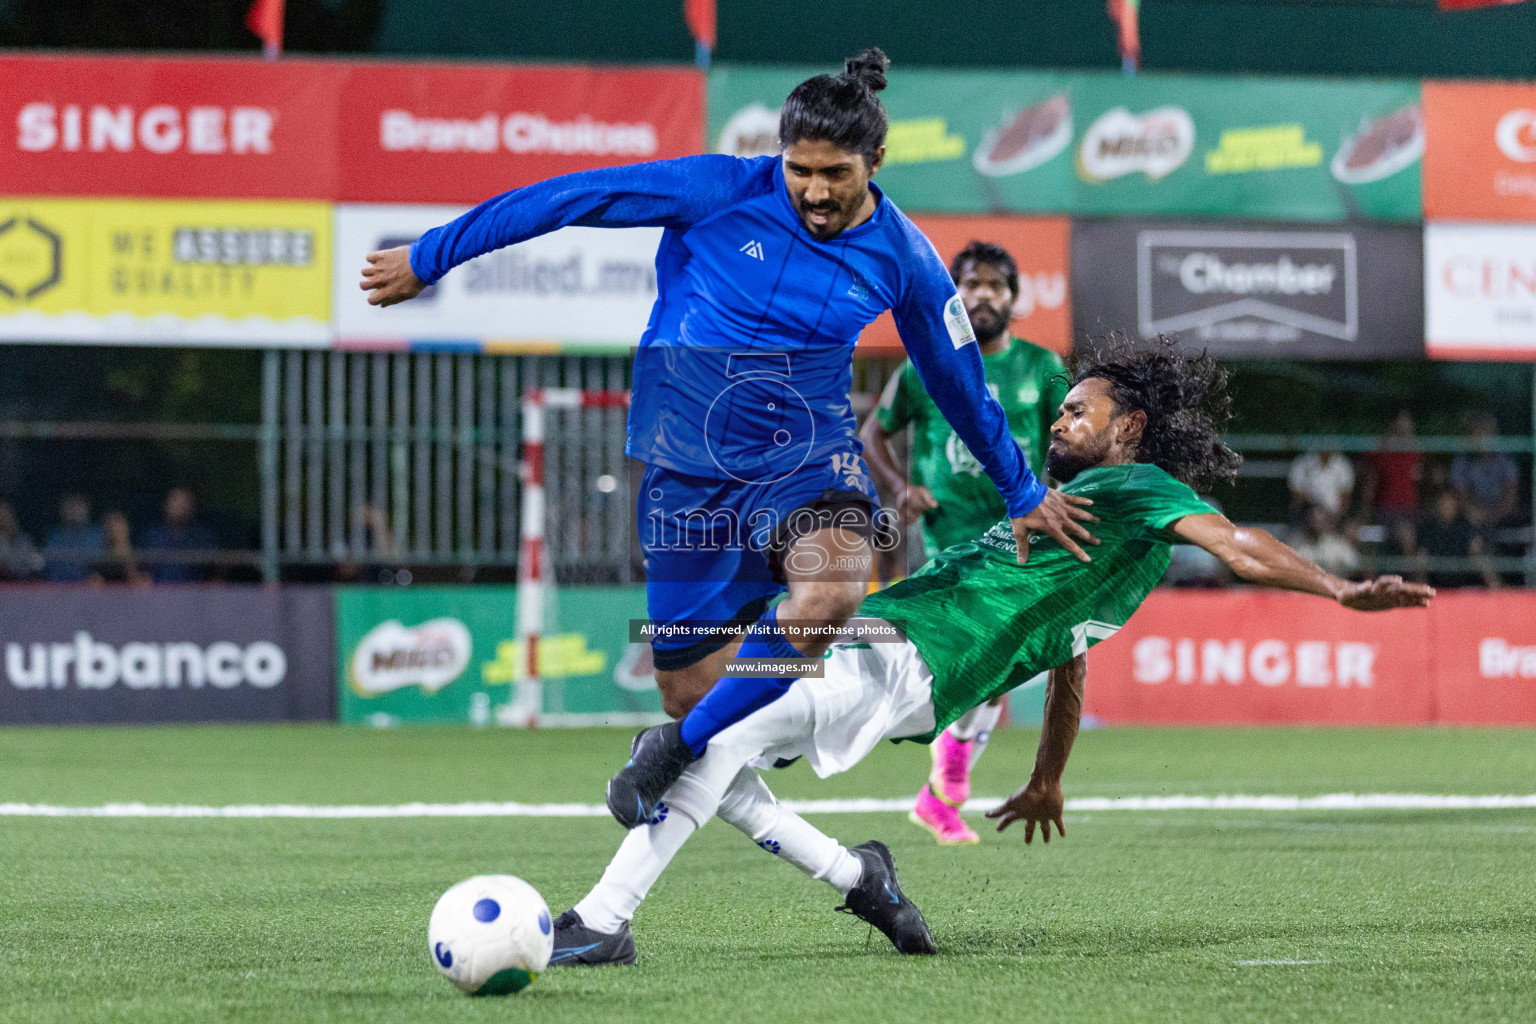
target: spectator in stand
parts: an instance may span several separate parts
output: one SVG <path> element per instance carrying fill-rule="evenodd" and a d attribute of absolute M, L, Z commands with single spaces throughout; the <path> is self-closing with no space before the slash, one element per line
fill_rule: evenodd
<path fill-rule="evenodd" d="M 1438 587 L 1454 587 L 1475 586 L 1480 582 L 1490 589 L 1498 589 L 1500 581 L 1487 558 L 1487 549 L 1483 538 L 1462 511 L 1461 500 L 1456 490 L 1447 489 L 1437 495 L 1428 514 L 1420 517 L 1416 528 L 1417 548 L 1415 555 L 1420 561 L 1418 579 Z M 1472 558 L 1474 571 L 1434 568 L 1427 563 L 1430 558 Z"/>
<path fill-rule="evenodd" d="M 1292 497 L 1292 512 L 1295 522 L 1306 524 L 1308 507 L 1314 505 L 1322 509 L 1336 522 L 1342 522 L 1349 509 L 1356 482 L 1355 472 L 1349 460 L 1338 450 L 1302 453 L 1293 462 L 1289 473 L 1288 482 Z"/>
<path fill-rule="evenodd" d="M 218 540 L 213 530 L 195 518 L 195 497 L 189 488 L 175 487 L 167 493 L 164 504 L 164 522 L 145 531 L 141 539 L 140 549 L 151 554 L 145 560 L 149 565 L 149 577 L 156 583 L 202 582 L 210 578 L 209 566 L 195 562 L 170 560 L 161 561 L 152 556 L 156 552 L 210 551 L 218 548 Z"/>
<path fill-rule="evenodd" d="M 1489 441 L 1496 435 L 1497 425 L 1493 417 L 1483 414 L 1473 421 L 1471 432 L 1474 451 L 1461 453 L 1451 462 L 1450 483 L 1461 498 L 1464 515 L 1475 528 L 1486 530 L 1502 525 L 1516 509 L 1519 474 L 1514 461 L 1508 454 L 1490 450 Z"/>
<path fill-rule="evenodd" d="M 128 520 L 122 512 L 114 511 L 103 515 L 101 525 L 104 550 L 95 563 L 90 581 L 96 584 L 122 584 L 139 585 L 149 582 L 149 577 L 139 566 L 131 541 L 131 532 Z"/>
<path fill-rule="evenodd" d="M 1361 563 L 1359 554 L 1354 545 L 1339 531 L 1337 519 L 1318 504 L 1307 505 L 1303 526 L 1295 532 L 1290 544 L 1298 554 L 1337 576 L 1347 579 L 1358 578 Z"/>
<path fill-rule="evenodd" d="M 80 493 L 70 492 L 62 497 L 60 505 L 60 524 L 50 531 L 46 539 L 46 554 L 45 577 L 49 582 L 66 583 L 79 583 L 87 581 L 96 560 L 103 552 L 103 539 L 100 527 L 90 523 L 90 509 L 87 500 Z"/>
<path fill-rule="evenodd" d="M 21 530 L 12 505 L 7 501 L 0 501 L 0 581 L 14 582 L 35 578 L 43 569 L 43 559 L 31 537 Z"/>
<path fill-rule="evenodd" d="M 1380 442 L 1378 450 L 1366 456 L 1362 500 L 1362 507 L 1383 526 L 1401 554 L 1410 555 L 1415 549 L 1414 525 L 1419 512 L 1419 491 L 1423 470 L 1423 458 L 1419 451 L 1407 450 L 1415 436 L 1413 420 L 1409 409 L 1399 410 Z"/>

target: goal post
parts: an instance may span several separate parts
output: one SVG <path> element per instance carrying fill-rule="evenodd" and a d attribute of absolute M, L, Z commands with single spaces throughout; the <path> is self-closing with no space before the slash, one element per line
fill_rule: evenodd
<path fill-rule="evenodd" d="M 521 486 L 519 549 L 516 594 L 515 636 L 522 656 L 522 677 L 515 683 L 511 701 L 495 710 L 495 718 L 499 725 L 536 727 L 543 718 L 543 683 L 540 659 L 540 643 L 546 629 L 545 608 L 554 583 L 546 545 L 546 439 L 547 413 L 552 410 L 627 407 L 630 397 L 628 391 L 608 391 L 571 388 L 539 388 L 524 393 L 521 404 L 522 432 L 522 455 L 519 466 Z"/>

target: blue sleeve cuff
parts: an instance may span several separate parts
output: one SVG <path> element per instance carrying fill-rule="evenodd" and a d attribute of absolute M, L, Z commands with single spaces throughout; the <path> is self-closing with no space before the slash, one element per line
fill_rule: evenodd
<path fill-rule="evenodd" d="M 1034 510 L 1043 501 L 1048 489 L 1045 484 L 1026 470 L 1030 483 L 1015 496 L 1009 498 L 1006 503 L 1008 516 L 1013 519 L 1026 515 Z"/>
<path fill-rule="evenodd" d="M 434 275 L 429 271 L 425 270 L 420 257 L 420 247 L 425 235 L 410 244 L 408 256 L 411 268 L 416 277 L 427 285 L 435 284 L 442 275 Z"/>

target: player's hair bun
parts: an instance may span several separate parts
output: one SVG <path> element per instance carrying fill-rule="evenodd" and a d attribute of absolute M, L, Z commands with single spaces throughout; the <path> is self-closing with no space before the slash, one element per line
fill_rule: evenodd
<path fill-rule="evenodd" d="M 860 83 L 873 92 L 883 91 L 887 85 L 886 72 L 890 63 L 889 59 L 879 47 L 871 47 L 846 60 L 844 66 L 844 76 Z"/>

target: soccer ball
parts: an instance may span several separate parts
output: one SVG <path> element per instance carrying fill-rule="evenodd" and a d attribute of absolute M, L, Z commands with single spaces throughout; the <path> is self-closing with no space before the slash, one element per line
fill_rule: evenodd
<path fill-rule="evenodd" d="M 547 965 L 553 946 L 553 923 L 545 901 L 529 883 L 510 875 L 477 876 L 452 886 L 438 901 L 429 919 L 429 950 L 440 972 L 461 990 L 471 995 L 499 995 L 518 992 L 530 984 Z"/>

